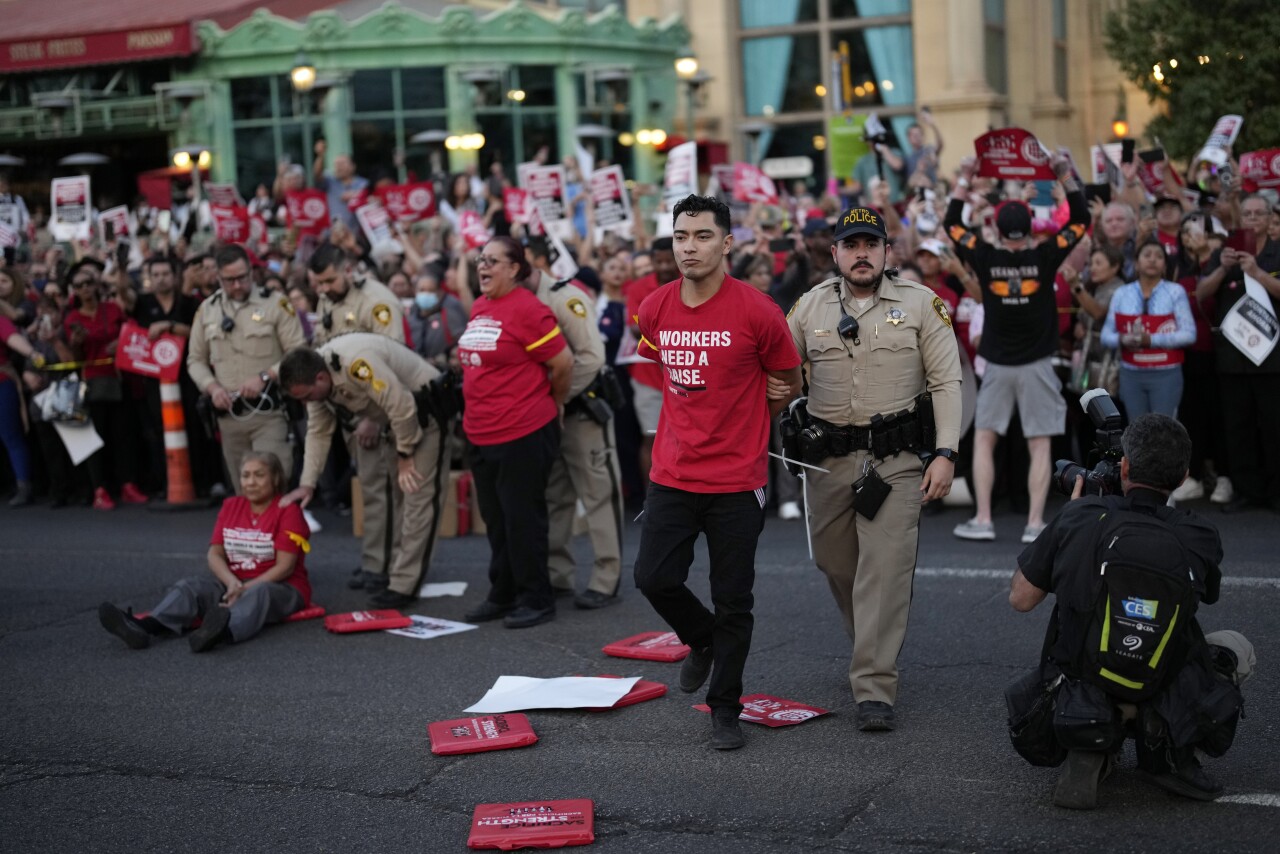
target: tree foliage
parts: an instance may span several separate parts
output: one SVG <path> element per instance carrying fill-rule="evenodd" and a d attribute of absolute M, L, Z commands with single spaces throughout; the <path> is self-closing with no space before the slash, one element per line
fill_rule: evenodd
<path fill-rule="evenodd" d="M 1280 5 L 1273 0 L 1217 0 L 1208 4 L 1197 0 L 1130 0 L 1108 15 L 1105 22 L 1106 48 L 1128 78 L 1164 109 L 1147 128 L 1148 137 L 1158 137 L 1171 157 L 1185 160 L 1195 155 L 1220 115 L 1238 114 L 1244 117 L 1242 132 L 1234 147 L 1235 153 L 1280 146 Z M 1158 63 L 1164 81 L 1158 81 L 1152 71 Z"/>

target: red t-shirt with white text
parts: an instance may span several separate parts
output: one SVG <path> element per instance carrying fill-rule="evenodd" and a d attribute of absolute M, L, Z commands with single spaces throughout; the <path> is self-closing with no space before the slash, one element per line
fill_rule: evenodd
<path fill-rule="evenodd" d="M 740 280 L 726 276 L 718 292 L 708 301 L 692 309 L 681 301 L 679 280 L 659 288 L 641 307 L 638 321 L 643 335 L 638 354 L 662 363 L 665 375 L 663 404 L 652 456 L 651 480 L 667 487 L 702 493 L 750 492 L 767 484 L 767 450 L 770 428 L 766 390 L 767 373 L 795 368 L 801 363 L 782 312 L 770 298 Z"/>
<path fill-rule="evenodd" d="M 645 299 L 661 287 L 655 272 L 627 283 L 623 288 L 626 302 L 626 321 L 629 326 L 633 324 L 640 312 L 640 308 Z M 662 389 L 664 384 L 661 366 L 640 362 L 625 365 L 630 377 L 633 381 L 655 389 Z"/>
<path fill-rule="evenodd" d="M 68 309 L 64 319 L 64 331 L 69 341 L 75 327 L 82 327 L 86 334 L 82 345 L 85 364 L 81 370 L 81 375 L 84 380 L 117 376 L 113 355 L 107 351 L 109 347 L 118 340 L 123 325 L 126 319 L 123 312 L 115 302 L 109 300 L 99 303 L 94 315 L 86 316 L 78 309 Z"/>
<path fill-rule="evenodd" d="M 275 566 L 277 551 L 295 554 L 296 559 L 292 573 L 282 582 L 296 588 L 305 603 L 310 603 L 311 589 L 305 565 L 305 553 L 310 550 L 309 540 L 310 530 L 298 505 L 294 504 L 281 508 L 276 497 L 260 517 L 254 518 L 249 500 L 240 495 L 226 499 L 221 507 L 210 543 L 224 546 L 230 570 L 243 582 L 262 575 Z"/>
<path fill-rule="evenodd" d="M 474 302 L 469 323 L 458 341 L 458 356 L 464 372 L 463 388 L 465 404 L 463 427 L 467 437 L 474 445 L 487 446 L 510 442 L 528 435 L 543 427 L 558 415 L 545 363 L 566 347 L 564 338 L 550 309 L 524 287 L 519 287 L 494 301 L 481 295 Z"/>

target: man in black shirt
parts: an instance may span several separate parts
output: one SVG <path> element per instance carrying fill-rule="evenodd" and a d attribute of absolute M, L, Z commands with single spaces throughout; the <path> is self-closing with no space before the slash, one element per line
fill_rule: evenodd
<path fill-rule="evenodd" d="M 1131 511 L 1135 520 L 1150 516 L 1163 522 L 1176 542 L 1169 546 L 1188 560 L 1193 594 L 1206 605 L 1218 601 L 1223 551 L 1218 532 L 1211 524 L 1188 511 L 1167 508 L 1167 497 L 1187 476 L 1191 450 L 1190 438 L 1180 423 L 1164 414 L 1141 415 L 1124 432 L 1120 473 L 1124 496 L 1081 496 L 1084 481 L 1078 478 L 1072 500 L 1019 557 L 1010 592 L 1010 604 L 1021 613 L 1032 610 L 1052 592 L 1057 603 L 1047 631 L 1041 677 L 1049 681 L 1060 674 L 1069 682 L 1093 681 L 1085 653 L 1089 633 L 1081 630 L 1096 607 L 1105 584 L 1099 569 L 1099 556 L 1138 523 L 1132 520 L 1109 532 L 1104 520 Z M 1169 659 L 1162 680 L 1148 690 L 1149 698 L 1133 704 L 1120 704 L 1115 690 L 1102 689 L 1123 720 L 1134 722 L 1138 764 L 1149 780 L 1175 793 L 1201 800 L 1213 800 L 1222 788 L 1201 769 L 1193 751 L 1209 738 L 1197 719 L 1202 687 L 1215 685 L 1214 660 L 1194 615 L 1194 602 L 1190 613 L 1175 621 L 1178 632 L 1159 646 Z M 1105 773 L 1109 750 L 1119 749 L 1119 742 L 1098 745 L 1094 750 L 1071 749 L 1054 797 L 1059 806 L 1082 809 L 1096 806 L 1096 786 Z M 1236 633 L 1216 633 L 1208 639 L 1217 644 L 1217 634 L 1233 634 L 1242 641 L 1240 659 L 1232 668 L 1246 675 L 1253 649 Z M 1153 617 L 1160 606 L 1170 611 L 1175 603 L 1125 599 L 1125 615 L 1131 601 L 1144 601 Z M 1057 688 L 1057 705 L 1064 704 L 1064 688 Z M 1230 743 L 1229 739 L 1212 755 L 1220 755 Z M 1189 702 L 1193 712 L 1184 716 Z"/>
<path fill-rule="evenodd" d="M 955 536 L 970 540 L 995 540 L 995 532 L 991 517 L 991 496 L 994 480 L 994 453 L 997 437 L 1005 434 L 1016 404 L 1031 460 L 1028 476 L 1029 511 L 1021 542 L 1032 543 L 1043 528 L 1043 511 L 1050 481 L 1050 438 L 1064 431 L 1066 408 L 1051 359 L 1058 350 L 1058 324 L 1054 280 L 1059 267 L 1084 235 L 1089 216 L 1083 192 L 1064 157 L 1053 155 L 1051 165 L 1066 191 L 1070 221 L 1053 237 L 1037 245 L 1031 245 L 1031 211 L 1021 202 L 1007 201 L 997 209 L 996 222 L 1002 245 L 992 246 L 963 224 L 963 208 L 976 163 L 972 157 L 965 159 L 943 223 L 956 246 L 958 257 L 976 273 L 963 281 L 970 295 L 983 304 L 985 320 L 978 352 L 988 363 L 976 404 L 973 473 L 977 511 L 974 518 L 954 528 Z"/>

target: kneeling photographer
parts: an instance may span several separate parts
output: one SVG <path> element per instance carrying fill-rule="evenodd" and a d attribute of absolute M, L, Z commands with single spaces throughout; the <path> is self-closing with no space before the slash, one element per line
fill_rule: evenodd
<path fill-rule="evenodd" d="M 1231 745 L 1243 703 L 1238 687 L 1255 663 L 1252 646 L 1237 632 L 1218 632 L 1205 637 L 1194 617 L 1198 604 L 1218 601 L 1222 547 L 1217 529 L 1196 514 L 1167 507 L 1167 497 L 1187 476 L 1192 444 L 1183 426 L 1167 415 L 1141 415 L 1123 432 L 1116 476 L 1087 476 L 1076 468 L 1072 499 L 1034 542 L 1019 557 L 1009 599 L 1016 611 L 1030 612 L 1052 592 L 1057 599 L 1042 649 L 1040 668 L 1007 688 L 1011 738 L 1017 751 L 1034 765 L 1064 766 L 1053 797 L 1056 805 L 1079 810 L 1096 807 L 1098 783 L 1109 773 L 1126 737 L 1135 739 L 1138 768 L 1148 780 L 1176 794 L 1199 800 L 1214 800 L 1223 790 L 1200 766 L 1194 752 L 1220 757 Z M 1115 404 L 1102 393 L 1093 395 L 1090 414 L 1101 429 Z M 1085 496 L 1086 480 L 1101 494 Z"/>

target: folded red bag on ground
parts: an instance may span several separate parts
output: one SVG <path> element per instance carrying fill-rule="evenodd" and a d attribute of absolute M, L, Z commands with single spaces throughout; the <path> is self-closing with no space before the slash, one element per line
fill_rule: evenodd
<path fill-rule="evenodd" d="M 683 660 L 690 653 L 690 648 L 682 643 L 674 632 L 646 632 L 611 643 L 601 648 L 605 654 L 616 657 L 665 662 L 674 662 Z"/>
<path fill-rule="evenodd" d="M 296 622 L 319 618 L 325 616 L 326 610 L 323 606 L 313 604 L 286 617 L 283 622 Z"/>
<path fill-rule="evenodd" d="M 587 711 L 598 712 L 603 712 L 632 705 L 654 699 L 665 695 L 668 691 L 667 685 L 642 679 L 634 685 L 632 689 L 612 706 L 608 707 L 589 707 Z M 622 678 L 612 674 L 601 674 L 600 678 Z"/>
<path fill-rule="evenodd" d="M 739 715 L 739 720 L 760 724 L 771 727 L 781 727 L 799 724 L 821 715 L 828 714 L 828 710 L 763 694 L 742 696 L 743 712 Z M 710 708 L 705 704 L 697 704 L 692 708 L 705 713 L 710 712 Z"/>
<path fill-rule="evenodd" d="M 393 609 L 386 610 L 362 611 L 325 616 L 324 626 L 327 630 L 336 633 L 348 633 L 405 628 L 412 625 L 412 619 Z"/>
<path fill-rule="evenodd" d="M 507 851 L 525 847 L 540 848 L 553 848 L 591 844 L 594 840 L 594 807 L 591 799 L 576 799 L 478 805 L 473 816 L 471 833 L 467 843 L 471 849 L 496 849 Z"/>
<path fill-rule="evenodd" d="M 527 717 L 519 712 L 480 716 L 432 723 L 427 726 L 433 754 L 440 755 L 463 754 L 522 747 L 534 744 L 539 740 Z"/>

